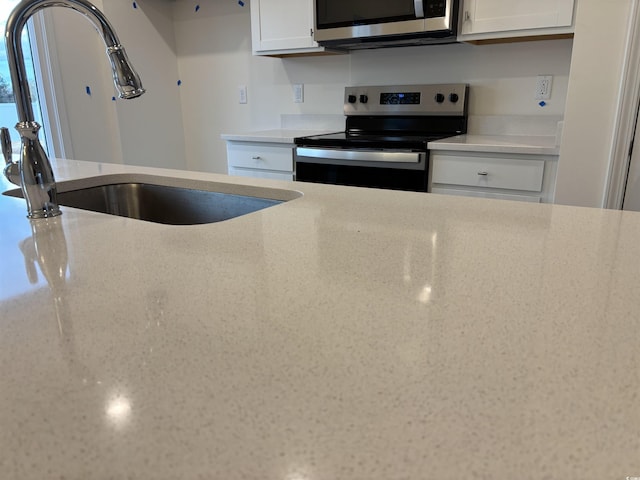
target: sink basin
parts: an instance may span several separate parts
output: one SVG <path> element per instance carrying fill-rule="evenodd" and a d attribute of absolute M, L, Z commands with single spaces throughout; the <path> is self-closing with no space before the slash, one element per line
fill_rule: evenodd
<path fill-rule="evenodd" d="M 301 192 L 269 188 L 142 175 L 131 175 L 123 174 L 106 176 L 58 183 L 58 203 L 64 206 L 170 225 L 192 225 L 219 222 L 278 205 L 301 196 Z M 20 188 L 4 193 L 11 196 L 22 197 Z"/>

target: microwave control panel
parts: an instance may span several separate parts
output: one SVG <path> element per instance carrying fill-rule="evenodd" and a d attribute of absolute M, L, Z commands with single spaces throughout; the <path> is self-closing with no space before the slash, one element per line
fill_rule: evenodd
<path fill-rule="evenodd" d="M 446 14 L 446 0 L 433 0 L 431 1 L 427 0 L 424 5 L 424 13 L 426 18 L 433 18 L 444 17 Z"/>

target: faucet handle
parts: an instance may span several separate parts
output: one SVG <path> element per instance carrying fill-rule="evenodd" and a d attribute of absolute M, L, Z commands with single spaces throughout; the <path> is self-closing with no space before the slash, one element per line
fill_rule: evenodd
<path fill-rule="evenodd" d="M 10 165 L 12 162 L 12 146 L 10 133 L 8 127 L 0 127 L 0 142 L 4 158 L 7 165 Z"/>
<path fill-rule="evenodd" d="M 12 183 L 21 187 L 20 165 L 12 160 L 12 150 L 11 137 L 8 128 L 4 127 L 0 127 L 0 143 L 6 164 L 3 172 L 6 178 Z"/>

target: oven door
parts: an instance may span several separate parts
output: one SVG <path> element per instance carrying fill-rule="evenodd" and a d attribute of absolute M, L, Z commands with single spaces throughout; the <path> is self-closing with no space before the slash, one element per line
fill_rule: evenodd
<path fill-rule="evenodd" d="M 401 190 L 426 192 L 428 187 L 428 152 L 424 151 L 377 149 L 355 149 L 349 150 L 333 148 L 297 147 L 295 157 L 295 179 L 301 181 L 330 184 Z"/>

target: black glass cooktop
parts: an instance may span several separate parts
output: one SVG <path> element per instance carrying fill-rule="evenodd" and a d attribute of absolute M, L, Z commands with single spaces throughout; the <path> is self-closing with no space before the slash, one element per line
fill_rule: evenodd
<path fill-rule="evenodd" d="M 389 148 L 426 150 L 428 142 L 449 136 L 452 134 L 430 135 L 420 134 L 410 135 L 412 134 L 384 133 L 375 134 L 369 133 L 361 133 L 335 132 L 333 133 L 296 138 L 294 143 L 299 146 L 337 147 L 372 148 Z"/>
<path fill-rule="evenodd" d="M 302 137 L 294 139 L 295 144 L 299 146 L 317 147 L 356 148 L 386 148 L 426 150 L 428 141 L 449 137 L 466 132 L 467 116 L 417 116 L 413 117 L 377 116 L 349 116 L 346 120 L 346 127 L 344 132 L 340 132 Z"/>

